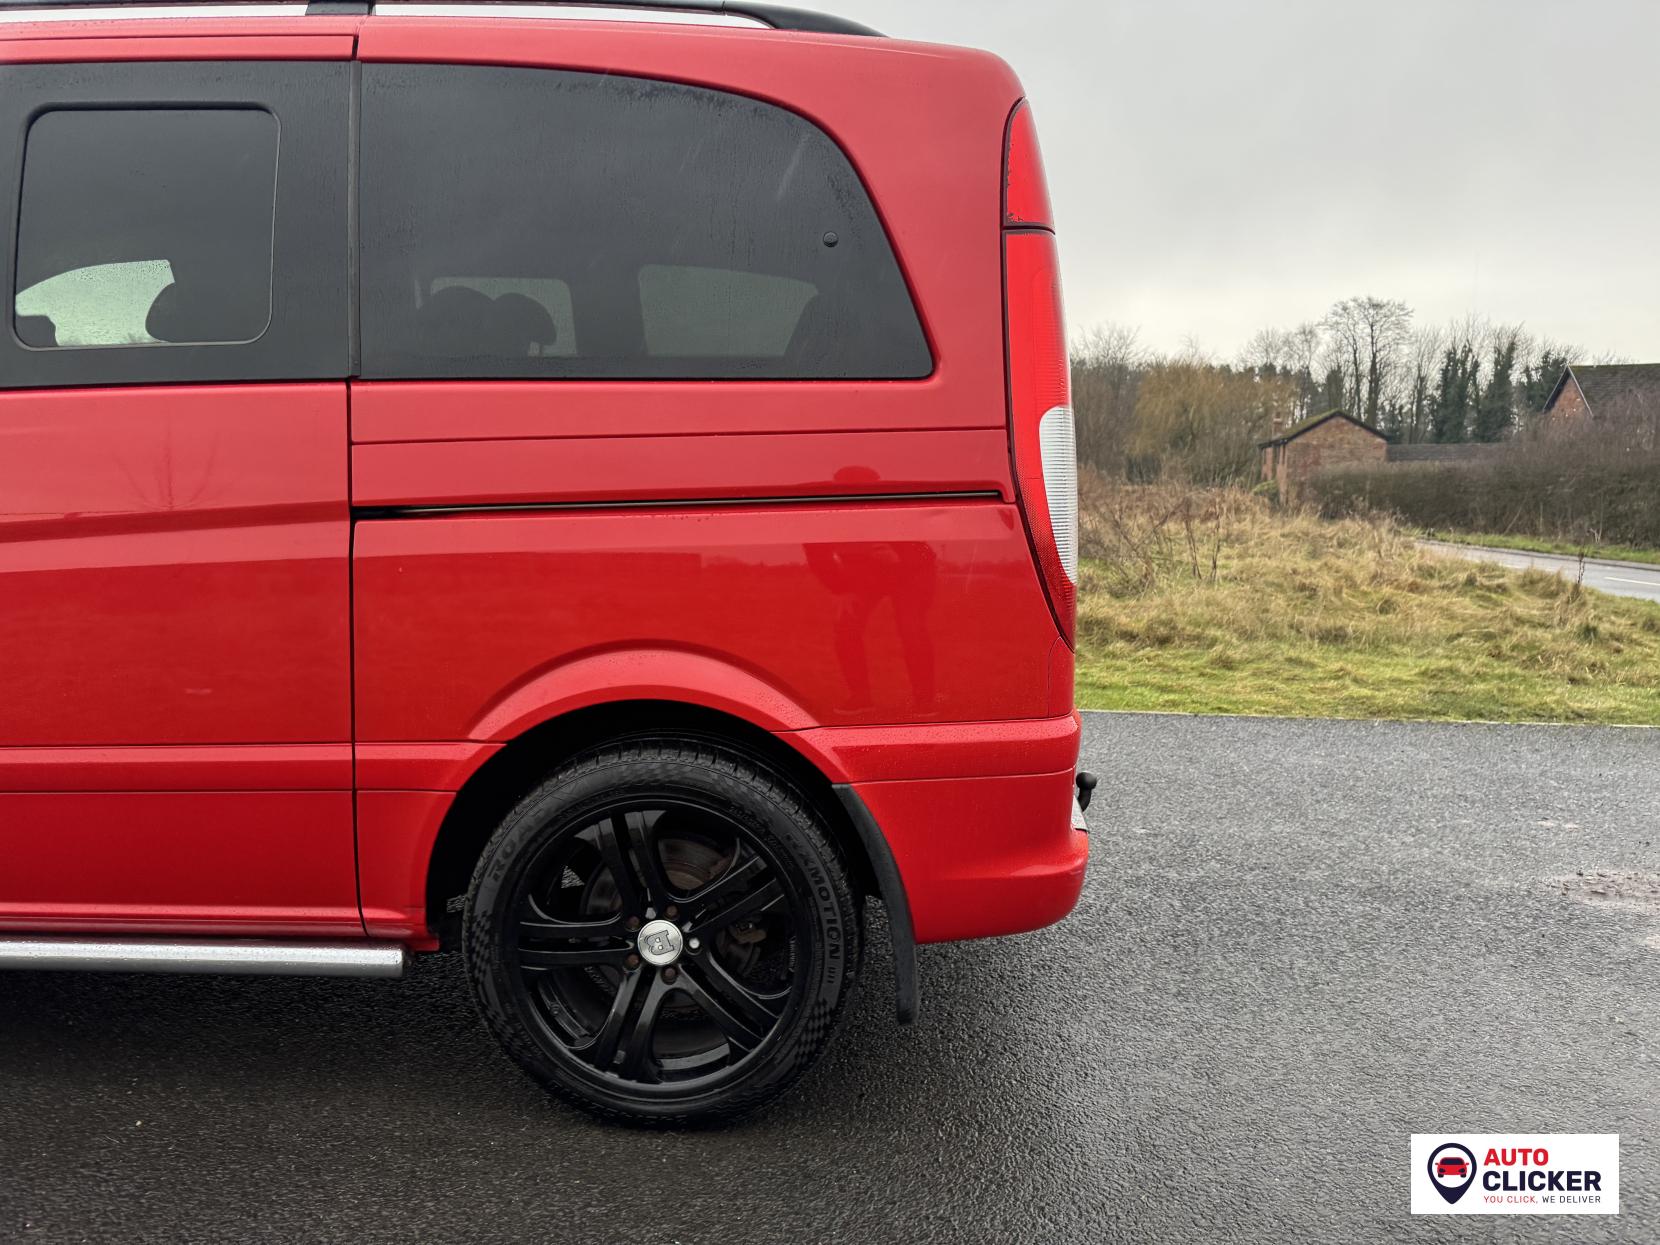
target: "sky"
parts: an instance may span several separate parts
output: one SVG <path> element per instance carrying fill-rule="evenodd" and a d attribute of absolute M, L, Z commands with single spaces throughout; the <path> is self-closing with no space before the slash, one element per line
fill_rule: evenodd
<path fill-rule="evenodd" d="M 1340 298 L 1363 293 L 1407 302 L 1419 323 L 1439 324 L 1474 313 L 1598 354 L 1660 362 L 1660 0 L 1110 0 L 821 0 L 818 6 L 861 20 L 893 36 L 986 48 L 1004 57 L 1023 79 L 1038 126 L 1060 233 L 1069 329 L 1115 324 L 1138 328 L 1142 344 L 1167 351 L 1191 345 L 1231 359 L 1257 329 L 1317 319 Z"/>

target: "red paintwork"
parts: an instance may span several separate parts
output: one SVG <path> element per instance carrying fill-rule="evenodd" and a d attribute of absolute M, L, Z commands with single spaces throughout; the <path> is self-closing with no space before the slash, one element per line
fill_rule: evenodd
<path fill-rule="evenodd" d="M 30 658 L 8 666 L 0 709 L 0 747 L 349 742 L 351 738 L 346 610 L 348 530 L 344 384 L 0 392 L 0 651 Z"/>
<path fill-rule="evenodd" d="M 1046 924 L 1069 911 L 1078 894 L 1087 846 L 1085 836 L 1070 831 L 1070 800 L 1081 725 L 1075 712 L 1061 717 L 1010 721 L 780 730 L 781 737 L 833 782 L 854 783 L 887 833 L 911 901 L 927 919 L 916 927 L 923 941 L 1011 932 Z M 495 745 L 479 745 L 468 755 L 394 744 L 365 744 L 359 750 L 359 780 L 371 787 L 366 758 L 375 756 L 376 778 L 389 779 L 398 765 L 409 789 L 442 783 L 440 790 L 365 790 L 359 794 L 359 847 L 364 921 L 371 935 L 417 941 L 425 937 L 426 865 L 453 792 L 495 751 Z M 659 688 L 645 694 L 663 699 L 675 689 Z M 1062 809 L 1058 823 L 1044 811 L 1051 805 Z M 972 933 L 950 932 L 973 925 Z"/>
<path fill-rule="evenodd" d="M 458 743 L 360 743 L 356 749 L 356 776 L 360 787 L 445 792 L 457 792 L 472 774 L 501 748 L 501 744 L 467 741 Z"/>
<path fill-rule="evenodd" d="M 0 792 L 195 791 L 350 791 L 352 784 L 352 748 L 348 743 L 321 745 L 250 745 L 45 748 L 31 747 L 0 749 Z"/>
<path fill-rule="evenodd" d="M 360 523 L 355 541 L 358 738 L 368 741 L 503 739 L 545 717 L 599 701 L 647 696 L 708 702 L 746 717 L 745 702 L 777 703 L 765 725 L 785 727 L 1041 717 L 1046 712 L 1049 647 L 1055 633 L 1015 509 L 992 501 L 951 505 L 914 503 L 493 514 Z"/>
<path fill-rule="evenodd" d="M 790 741 L 835 782 L 876 782 L 947 777 L 981 777 L 1012 773 L 1045 773 L 1075 764 L 1081 723 L 1070 709 L 1065 716 L 1006 721 L 867 727 L 833 727 L 802 731 Z"/>
<path fill-rule="evenodd" d="M 353 500 L 359 506 L 415 504 L 485 504 L 542 501 L 710 500 L 961 491 L 1005 492 L 1008 488 L 1008 436 L 1000 429 L 971 431 L 782 433 L 747 435 L 457 441 L 358 445 L 353 449 Z M 626 425 L 629 402 L 620 399 L 617 422 Z"/>
<path fill-rule="evenodd" d="M 693 435 L 916 430 L 1006 429 L 1006 409 L 997 394 L 966 393 L 945 371 L 923 380 L 897 382 L 817 382 L 603 381 L 372 381 L 353 384 L 352 439 L 356 443 L 606 437 L 651 438 Z"/>
<path fill-rule="evenodd" d="M 1071 765 L 1051 774 L 932 779 L 856 784 L 857 790 L 884 831 L 906 886 L 916 938 L 922 943 L 1017 933 L 1051 924 L 1070 912 L 1081 893 L 1088 850 L 1088 836 L 1069 827 L 1075 769 Z"/>
<path fill-rule="evenodd" d="M 870 188 L 914 293 L 937 365 L 928 379 L 898 382 L 360 382 L 347 385 L 218 386 L 0 394 L 0 652 L 23 653 L 0 706 L 0 925 L 48 930 L 123 929 L 388 936 L 427 949 L 426 868 L 452 798 L 491 756 L 531 726 L 609 701 L 674 700 L 722 711 L 774 732 L 832 781 L 854 783 L 891 842 L 923 941 L 1024 930 L 1064 915 L 1080 887 L 1086 846 L 1068 819 L 1078 739 L 1071 689 L 1073 654 L 1057 628 L 1015 496 L 1004 370 L 1004 138 L 1020 85 L 995 57 L 896 41 L 599 22 L 313 17 L 9 26 L 0 61 L 339 57 L 552 66 L 673 79 L 767 98 L 811 117 L 841 143 Z M 365 507 L 602 502 L 612 507 L 348 521 L 349 501 Z M 1050 225 L 1028 114 L 1016 113 L 1011 166 L 1029 170 L 1008 206 Z M 986 496 L 882 500 L 909 492 Z"/>
<path fill-rule="evenodd" d="M 351 829 L 352 797 L 350 791 L 184 791 L 166 792 L 121 791 L 0 795 L 0 855 L 6 862 L 0 885 L 0 928 L 52 930 L 125 928 L 150 932 L 360 936 Z"/>
<path fill-rule="evenodd" d="M 26 924 L 29 911 L 62 923 L 78 916 L 96 924 L 124 918 L 185 928 L 243 924 L 346 929 L 353 896 L 344 384 L 0 392 L 0 652 L 27 659 L 7 662 L 0 723 L 0 912 Z"/>
<path fill-rule="evenodd" d="M 1057 636 L 1050 649 L 1050 663 L 1047 683 L 1048 699 L 1048 713 L 1052 715 L 1070 712 L 1074 704 L 1075 670 L 1075 653 L 1065 638 Z"/>
<path fill-rule="evenodd" d="M 453 792 L 416 790 L 363 790 L 358 795 L 358 841 L 361 909 L 364 927 L 370 937 L 398 939 L 424 950 L 436 945 L 427 926 L 426 895 L 427 868 L 439 830 L 453 798 Z"/>

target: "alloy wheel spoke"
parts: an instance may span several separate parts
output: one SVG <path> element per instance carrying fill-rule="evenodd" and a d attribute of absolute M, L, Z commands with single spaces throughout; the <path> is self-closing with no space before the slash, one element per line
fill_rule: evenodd
<path fill-rule="evenodd" d="M 642 817 L 637 826 L 628 828 L 628 837 L 631 842 L 648 902 L 653 906 L 659 916 L 663 915 L 666 909 L 674 900 L 669 881 L 663 866 L 659 847 L 649 826 Z"/>
<path fill-rule="evenodd" d="M 674 985 L 693 1000 L 720 1030 L 736 1053 L 745 1053 L 759 1045 L 771 1027 L 771 1020 L 752 1023 L 737 1008 L 730 1006 L 716 993 L 705 987 L 689 964 Z"/>
<path fill-rule="evenodd" d="M 716 931 L 761 915 L 784 903 L 785 898 L 782 886 L 775 878 L 721 907 L 711 910 L 695 924 L 700 933 Z"/>
<path fill-rule="evenodd" d="M 625 932 L 621 917 L 609 917 L 597 921 L 529 920 L 520 922 L 518 927 L 521 941 L 534 943 L 539 942 L 574 939 L 589 940 L 624 936 Z"/>
<path fill-rule="evenodd" d="M 740 859 L 736 858 L 721 876 L 687 899 L 685 906 L 690 915 L 691 924 L 700 927 L 708 923 L 711 917 L 729 905 L 766 872 L 766 864 L 759 855 L 750 854 Z"/>
<path fill-rule="evenodd" d="M 597 946 L 589 945 L 560 948 L 534 948 L 520 947 L 517 954 L 520 968 L 535 971 L 550 969 L 601 966 L 623 967 L 632 949 L 627 946 Z"/>
<path fill-rule="evenodd" d="M 530 943 L 573 939 L 590 940 L 604 938 L 626 937 L 624 918 L 621 913 L 594 919 L 573 920 L 555 915 L 532 895 L 524 903 L 531 916 L 517 923 L 521 943 Z"/>
<path fill-rule="evenodd" d="M 700 985 L 726 1003 L 749 1027 L 764 1033 L 776 1022 L 789 995 L 788 987 L 781 991 L 761 991 L 744 983 L 725 966 L 714 954 L 697 960 L 695 971 Z"/>
<path fill-rule="evenodd" d="M 642 985 L 647 975 L 645 969 L 625 974 L 619 985 L 604 1022 L 591 1041 L 587 1044 L 585 1053 L 593 1064 L 603 1070 L 611 1069 Z"/>
<path fill-rule="evenodd" d="M 621 901 L 622 912 L 637 913 L 643 909 L 646 902 L 634 870 L 630 865 L 628 849 L 630 834 L 625 813 L 615 813 L 595 825 L 598 845 L 603 860 L 611 875 Z"/>
<path fill-rule="evenodd" d="M 664 999 L 669 990 L 659 974 L 653 973 L 651 981 L 631 1022 L 627 1024 L 621 1042 L 622 1058 L 617 1070 L 625 1078 L 638 1080 L 647 1072 L 653 1048 L 653 1039 Z"/>

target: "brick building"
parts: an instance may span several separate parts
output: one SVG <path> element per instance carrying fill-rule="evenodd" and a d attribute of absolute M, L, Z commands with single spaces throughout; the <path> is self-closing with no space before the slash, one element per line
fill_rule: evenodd
<path fill-rule="evenodd" d="M 1627 448 L 1653 449 L 1660 440 L 1660 364 L 1624 364 L 1620 365 L 1573 365 L 1565 369 L 1546 403 L 1544 413 L 1547 431 L 1570 432 L 1590 420 L 1622 439 Z"/>
<path fill-rule="evenodd" d="M 1276 481 L 1281 501 L 1295 501 L 1303 483 L 1314 472 L 1335 467 L 1382 465 L 1387 459 L 1387 440 L 1381 433 L 1340 410 L 1333 410 L 1304 421 L 1259 444 L 1262 454 L 1262 479 Z"/>

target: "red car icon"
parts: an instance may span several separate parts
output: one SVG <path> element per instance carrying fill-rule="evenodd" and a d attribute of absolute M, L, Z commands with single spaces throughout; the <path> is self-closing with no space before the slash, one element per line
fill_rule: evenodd
<path fill-rule="evenodd" d="M 1454 1156 L 1449 1156 L 1438 1159 L 1436 1167 L 1436 1174 L 1440 1177 L 1456 1176 L 1462 1177 L 1468 1174 L 1468 1166 L 1465 1158 Z"/>

